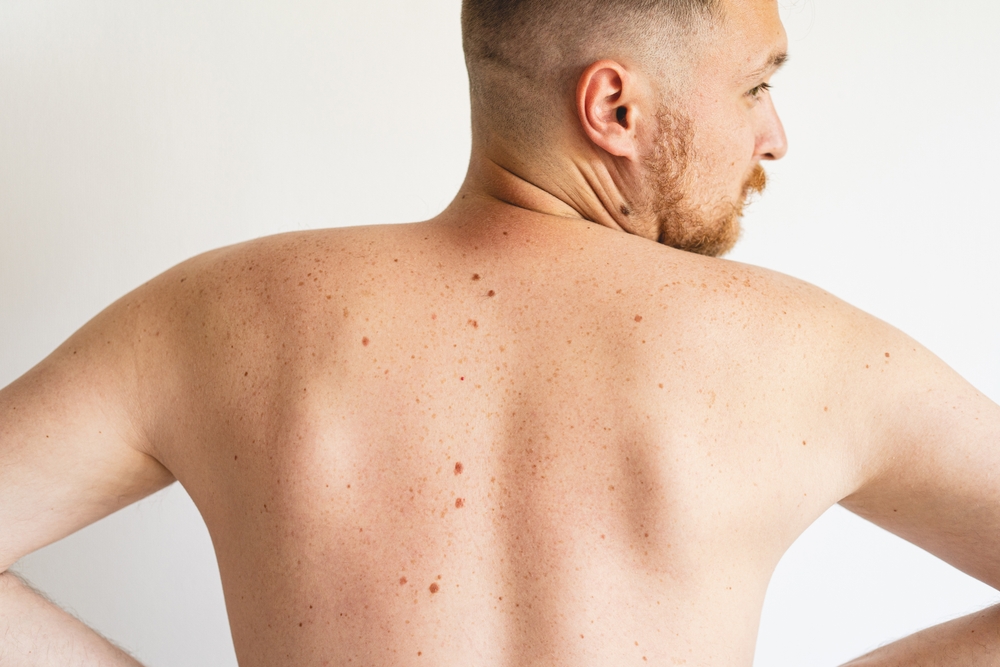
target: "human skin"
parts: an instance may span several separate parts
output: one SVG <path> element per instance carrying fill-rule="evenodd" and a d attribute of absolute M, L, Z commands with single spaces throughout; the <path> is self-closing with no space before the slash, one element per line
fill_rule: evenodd
<path fill-rule="evenodd" d="M 425 223 L 292 234 L 223 249 L 184 263 L 111 307 L 27 375 L 0 394 L 0 567 L 177 479 L 202 511 L 216 548 L 241 665 L 372 664 L 629 664 L 750 665 L 767 580 L 787 546 L 820 514 L 839 501 L 995 587 L 1000 519 L 1000 410 L 909 338 L 814 287 L 761 269 L 684 253 L 595 221 L 602 200 L 565 169 L 537 175 L 535 184 L 573 183 L 573 205 L 505 170 L 503 153 L 481 140 L 463 190 L 445 214 Z M 995 611 L 914 638 L 860 664 L 991 664 L 982 635 L 996 636 Z M 578 133 L 599 149 L 572 157 L 613 184 L 608 162 L 626 170 L 645 136 L 640 120 L 650 105 L 640 86 L 629 102 L 634 136 L 586 119 L 607 117 L 603 93 L 582 104 Z M 748 169 L 781 146 L 761 139 L 772 119 L 764 113 L 733 151 L 732 192 Z M 637 78 L 618 62 L 591 69 L 611 88 Z M 0 637 L 16 636 L 24 617 L 6 612 Z M 0 596 L 0 609 L 14 609 L 27 596 Z M 765 59 L 783 45 L 769 42 L 753 56 Z M 739 123 L 735 104 L 717 113 Z"/>

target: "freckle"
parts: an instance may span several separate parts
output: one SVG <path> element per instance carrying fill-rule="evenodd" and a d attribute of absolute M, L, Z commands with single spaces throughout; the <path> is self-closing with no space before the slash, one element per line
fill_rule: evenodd
<path fill-rule="evenodd" d="M 459 509 L 463 508 L 465 503 L 464 499 L 462 498 L 457 498 L 455 502 L 455 507 Z"/>
<path fill-rule="evenodd" d="M 475 274 L 471 277 L 473 281 L 477 281 L 481 280 L 481 276 L 479 274 Z"/>
<path fill-rule="evenodd" d="M 824 407 L 824 412 L 828 412 L 829 410 L 829 408 L 828 407 Z"/>
<path fill-rule="evenodd" d="M 662 384 L 659 384 L 659 388 L 662 389 L 664 389 L 664 384 L 660 383 Z"/>
<path fill-rule="evenodd" d="M 616 488 L 612 485 L 609 485 L 608 490 L 610 491 L 614 491 L 615 489 Z"/>
<path fill-rule="evenodd" d="M 478 322 L 475 320 L 470 320 L 469 319 L 468 324 L 474 328 L 478 328 Z"/>
<path fill-rule="evenodd" d="M 436 594 L 440 589 L 438 584 L 436 583 L 432 583 L 429 588 L 430 593 L 432 594 Z"/>
<path fill-rule="evenodd" d="M 638 323 L 639 323 L 643 321 L 643 317 L 640 315 L 636 315 L 635 318 L 635 322 Z"/>
<path fill-rule="evenodd" d="M 495 297 L 496 293 L 494 290 L 490 290 L 487 294 L 488 297 Z"/>
<path fill-rule="evenodd" d="M 437 319 L 437 315 L 432 313 L 431 318 L 432 320 L 436 320 Z"/>
<path fill-rule="evenodd" d="M 326 299 L 328 300 L 332 300 L 332 295 L 326 295 Z"/>
<path fill-rule="evenodd" d="M 244 376 L 247 377 L 248 375 L 248 371 L 244 373 Z"/>
<path fill-rule="evenodd" d="M 604 534 L 603 534 L 600 536 L 602 540 L 607 538 L 606 537 Z"/>
<path fill-rule="evenodd" d="M 886 358 L 890 358 L 890 353 L 888 352 L 886 352 L 885 355 Z"/>
<path fill-rule="evenodd" d="M 462 463 L 460 462 L 456 462 L 454 469 L 454 474 L 456 475 L 460 475 L 464 472 L 464 467 Z"/>
<path fill-rule="evenodd" d="M 349 310 L 345 307 L 343 310 L 343 314 L 344 318 L 348 318 L 349 316 Z"/>
<path fill-rule="evenodd" d="M 238 455 L 234 456 L 234 461 L 237 460 L 238 460 Z"/>
<path fill-rule="evenodd" d="M 369 338 L 365 337 L 362 340 L 362 341 L 363 346 L 367 346 L 371 343 L 370 342 Z"/>
<path fill-rule="evenodd" d="M 300 282 L 299 281 L 298 286 L 303 286 L 304 284 L 304 282 Z"/>
<path fill-rule="evenodd" d="M 418 651 L 417 655 L 420 656 L 422 656 L 422 652 L 420 651 Z"/>
<path fill-rule="evenodd" d="M 807 441 L 803 440 L 805 441 L 802 441 L 802 445 L 805 446 L 807 446 Z"/>
<path fill-rule="evenodd" d="M 402 577 L 401 579 L 400 577 L 399 584 L 402 585 L 406 585 L 407 583 L 407 579 L 406 577 Z"/>

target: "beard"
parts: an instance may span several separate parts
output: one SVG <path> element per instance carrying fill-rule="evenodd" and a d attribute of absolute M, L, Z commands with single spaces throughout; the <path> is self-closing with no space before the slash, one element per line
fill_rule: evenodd
<path fill-rule="evenodd" d="M 659 125 L 652 152 L 643 159 L 646 174 L 643 185 L 644 200 L 638 208 L 657 224 L 659 242 L 677 249 L 718 258 L 730 251 L 738 241 L 741 233 L 741 218 L 751 195 L 763 193 L 767 183 L 767 176 L 762 166 L 757 164 L 743 184 L 740 196 L 735 200 L 727 198 L 699 205 L 691 201 L 692 184 L 691 169 L 693 158 L 693 126 L 689 118 L 663 108 L 657 115 Z"/>

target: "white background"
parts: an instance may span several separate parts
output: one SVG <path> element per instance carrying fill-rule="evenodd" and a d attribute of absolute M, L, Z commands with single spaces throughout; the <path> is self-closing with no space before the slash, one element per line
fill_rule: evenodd
<path fill-rule="evenodd" d="M 171 265 L 213 247 L 280 231 L 424 219 L 444 208 L 463 179 L 469 146 L 467 87 L 460 47 L 459 0 L 241 0 L 0 0 L 0 386 L 14 380 L 108 303 Z M 792 146 L 786 161 L 773 166 L 770 193 L 750 210 L 744 242 L 731 257 L 786 272 L 815 283 L 905 330 L 936 352 L 995 400 L 1000 399 L 1000 275 L 997 270 L 1000 91 L 1000 5 L 993 0 L 782 0 L 793 60 L 773 83 Z M 176 486 L 21 561 L 16 570 L 153 667 L 235 665 L 211 542 L 185 491 Z M 1000 594 L 836 508 L 808 531 L 783 560 L 770 587 L 762 624 L 756 667 L 832 667 L 887 640 L 1000 600 Z"/>

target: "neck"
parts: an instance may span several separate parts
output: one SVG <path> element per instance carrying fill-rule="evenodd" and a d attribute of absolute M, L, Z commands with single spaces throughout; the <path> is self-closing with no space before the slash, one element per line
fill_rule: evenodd
<path fill-rule="evenodd" d="M 613 229 L 654 239 L 658 237 L 655 224 L 650 224 L 636 211 L 632 210 L 617 186 L 615 177 L 602 160 L 561 156 L 551 160 L 529 161 L 507 152 L 496 150 L 480 150 L 474 145 L 467 176 L 455 200 L 449 208 L 489 205 L 509 206 L 552 219 L 570 219 L 585 220 Z"/>

